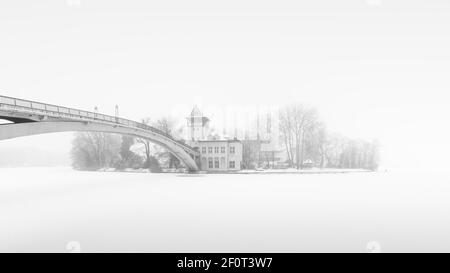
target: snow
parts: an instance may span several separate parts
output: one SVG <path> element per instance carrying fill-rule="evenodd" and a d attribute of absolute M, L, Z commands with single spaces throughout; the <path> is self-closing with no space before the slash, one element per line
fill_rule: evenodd
<path fill-rule="evenodd" d="M 237 173 L 246 174 L 255 174 L 259 173 L 268 174 L 274 173 L 287 174 L 318 174 L 341 173 L 346 173 L 353 172 L 351 173 L 360 172 L 370 172 L 369 170 L 359 169 L 348 169 L 326 168 L 312 168 L 298 169 L 294 168 L 280 169 L 269 169 L 257 168 L 259 169 L 251 170 L 242 170 Z"/>
<path fill-rule="evenodd" d="M 169 174 L 101 172 L 80 172 L 63 168 L 2 168 L 0 172 L 0 252 L 66 252 L 70 251 L 93 252 L 317 252 L 367 252 L 373 250 L 385 252 L 412 251 L 450 251 L 450 173 L 446 171 L 436 172 L 432 171 L 416 172 L 409 171 L 309 174 L 266 174 L 262 175 L 242 174 Z"/>

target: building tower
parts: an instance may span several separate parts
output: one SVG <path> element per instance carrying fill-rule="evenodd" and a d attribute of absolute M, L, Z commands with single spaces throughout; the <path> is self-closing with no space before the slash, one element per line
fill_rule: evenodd
<path fill-rule="evenodd" d="M 197 106 L 194 106 L 194 107 L 189 117 L 187 117 L 188 125 L 188 137 L 189 141 L 193 142 L 201 140 L 205 140 L 207 136 L 207 130 L 209 119 L 203 115 Z"/>

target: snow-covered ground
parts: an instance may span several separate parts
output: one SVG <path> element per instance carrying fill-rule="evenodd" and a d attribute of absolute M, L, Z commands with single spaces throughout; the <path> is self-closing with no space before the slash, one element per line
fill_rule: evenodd
<path fill-rule="evenodd" d="M 409 251 L 450 251 L 450 172 L 400 172 L 317 174 L 300 175 L 294 174 L 243 175 L 211 174 L 205 175 L 98 172 L 80 172 L 62 168 L 8 168 L 0 170 L 0 252 L 67 252 L 72 249 L 87 252 L 111 251 L 180 252 L 366 252 L 372 250 L 386 252 Z"/>
<path fill-rule="evenodd" d="M 275 173 L 284 174 L 288 173 L 295 174 L 314 174 L 333 173 L 366 172 L 370 172 L 369 170 L 359 169 L 348 169 L 326 168 L 322 168 L 324 169 L 318 168 L 296 169 L 297 168 L 277 169 L 266 169 L 258 168 L 260 169 L 250 170 L 242 170 L 236 173 L 245 174 L 256 174 L 260 173 L 262 174 Z"/>

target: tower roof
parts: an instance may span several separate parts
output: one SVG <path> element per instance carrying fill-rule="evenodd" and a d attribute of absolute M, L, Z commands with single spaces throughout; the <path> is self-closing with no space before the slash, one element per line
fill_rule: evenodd
<path fill-rule="evenodd" d="M 209 122 L 209 118 L 205 117 L 202 113 L 197 106 L 194 106 L 193 110 L 191 112 L 190 116 L 188 117 L 187 118 L 191 125 L 192 124 L 195 122 L 201 122 L 202 126 L 204 126 Z"/>
<path fill-rule="evenodd" d="M 202 117 L 203 115 L 199 108 L 195 105 L 192 111 L 191 112 L 190 117 Z"/>

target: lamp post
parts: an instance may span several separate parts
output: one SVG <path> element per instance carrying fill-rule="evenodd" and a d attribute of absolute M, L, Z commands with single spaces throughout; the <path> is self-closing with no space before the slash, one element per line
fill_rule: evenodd
<path fill-rule="evenodd" d="M 119 116 L 119 107 L 116 103 L 115 110 L 115 114 L 116 122 L 118 122 Z"/>

